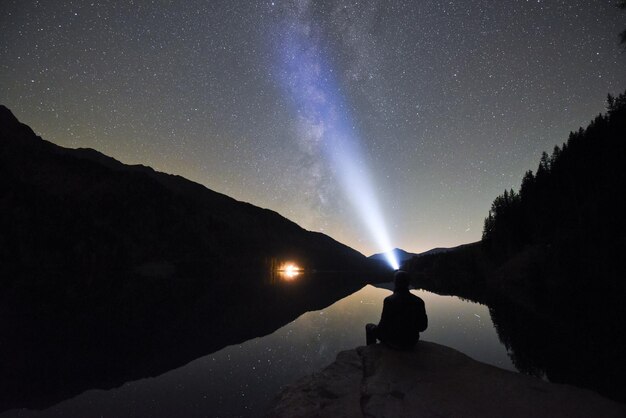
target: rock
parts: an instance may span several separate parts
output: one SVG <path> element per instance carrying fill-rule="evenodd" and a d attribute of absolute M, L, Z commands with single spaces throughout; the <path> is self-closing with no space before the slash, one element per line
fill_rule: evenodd
<path fill-rule="evenodd" d="M 587 417 L 591 416 L 626 417 L 626 406 L 607 399 L 591 391 L 567 385 L 554 384 L 529 376 L 508 371 L 476 361 L 453 349 L 434 343 L 420 341 L 414 350 L 408 351 L 396 351 L 381 345 L 363 347 L 339 353 L 335 362 L 319 373 L 306 377 L 284 389 L 277 397 L 267 413 L 268 417 L 284 418 L 327 417 L 480 417 Z"/>
<path fill-rule="evenodd" d="M 362 358 L 356 349 L 338 353 L 336 361 L 319 373 L 304 378 L 282 392 L 268 417 L 332 417 L 343 418 L 361 416 L 359 387 L 363 376 Z"/>

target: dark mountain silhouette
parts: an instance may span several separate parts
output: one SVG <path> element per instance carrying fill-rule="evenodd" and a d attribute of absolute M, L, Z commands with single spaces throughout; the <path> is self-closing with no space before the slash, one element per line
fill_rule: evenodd
<path fill-rule="evenodd" d="M 443 253 L 451 251 L 458 247 L 447 248 L 443 247 L 437 247 L 415 255 L 420 256 L 422 256 Z"/>
<path fill-rule="evenodd" d="M 623 332 L 623 321 L 626 316 L 626 266 L 623 262 L 623 252 L 626 247 L 626 200 L 623 195 L 626 186 L 626 93 L 615 97 L 609 96 L 607 113 L 596 117 L 587 127 L 571 133 L 566 143 L 555 147 L 551 155 L 543 153 L 536 173 L 527 171 L 518 193 L 511 189 L 496 198 L 486 219 L 482 241 L 446 253 L 410 259 L 407 267 L 421 287 L 443 293 L 455 294 L 488 304 L 500 338 L 510 351 L 513 361 L 522 372 L 545 375 L 552 381 L 569 383 L 591 388 L 622 402 L 626 402 L 626 386 L 623 377 L 626 373 L 626 337 Z"/>
<path fill-rule="evenodd" d="M 180 177 L 157 172 L 148 167 L 125 165 L 94 150 L 62 148 L 37 137 L 30 128 L 18 122 L 8 109 L 0 107 L 0 158 L 3 193 L 1 204 L 3 239 L 0 245 L 4 269 L 13 268 L 13 275 L 34 269 L 38 272 L 55 271 L 77 271 L 97 275 L 103 272 L 137 269 L 147 263 L 167 264 L 186 274 L 207 264 L 243 268 L 259 268 L 268 257 L 285 258 L 294 257 L 312 268 L 350 270 L 368 268 L 362 255 L 322 234 L 306 231 L 274 212 L 240 202 Z"/>
<path fill-rule="evenodd" d="M 411 253 L 406 251 L 399 248 L 394 248 L 392 251 L 394 254 L 400 265 L 400 268 L 403 268 L 403 265 L 415 257 L 419 257 L 436 254 L 444 253 L 452 250 L 455 248 L 449 248 L 437 247 L 421 253 Z M 372 260 L 374 260 L 384 265 L 387 263 L 385 253 L 377 253 L 368 257 Z"/>
<path fill-rule="evenodd" d="M 6 107 L 0 106 L 0 335 L 0 411 L 15 407 L 42 408 L 91 388 L 110 388 L 130 380 L 159 374 L 223 347 L 271 332 L 306 311 L 326 306 L 388 270 L 348 247 L 320 233 L 306 231 L 277 213 L 235 200 L 178 176 L 160 173 L 141 165 L 130 166 L 90 149 L 66 149 L 39 138 L 28 126 L 20 123 Z M 273 268 L 283 260 L 295 261 L 307 270 L 345 272 L 340 274 L 304 274 L 295 282 L 278 281 Z"/>
<path fill-rule="evenodd" d="M 416 255 L 417 254 L 410 253 L 398 248 L 394 248 L 392 251 L 396 258 L 400 264 Z M 369 256 L 370 259 L 383 262 L 386 262 L 385 253 L 377 253 Z"/>
<path fill-rule="evenodd" d="M 441 294 L 449 294 L 482 301 L 485 291 L 484 287 L 485 277 L 488 273 L 491 263 L 484 251 L 480 242 L 465 244 L 442 251 L 429 251 L 420 254 L 407 261 L 403 267 L 413 276 L 416 286 Z"/>

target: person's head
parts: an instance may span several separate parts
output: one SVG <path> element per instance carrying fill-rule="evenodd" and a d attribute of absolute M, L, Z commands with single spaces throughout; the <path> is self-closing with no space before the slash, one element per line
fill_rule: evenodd
<path fill-rule="evenodd" d="M 398 270 L 395 274 L 394 279 L 395 291 L 408 291 L 410 282 L 410 277 L 408 273 L 404 271 L 400 270 Z"/>

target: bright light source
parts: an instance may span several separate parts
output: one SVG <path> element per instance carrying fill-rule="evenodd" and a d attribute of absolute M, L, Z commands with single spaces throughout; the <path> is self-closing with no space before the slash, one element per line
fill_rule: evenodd
<path fill-rule="evenodd" d="M 294 280 L 298 276 L 303 273 L 303 269 L 292 263 L 285 263 L 277 269 L 278 272 L 283 279 L 289 281 Z"/>
<path fill-rule="evenodd" d="M 398 261 L 393 250 L 389 250 L 384 253 L 385 257 L 386 260 L 391 267 L 395 270 L 399 270 L 400 266 Z"/>

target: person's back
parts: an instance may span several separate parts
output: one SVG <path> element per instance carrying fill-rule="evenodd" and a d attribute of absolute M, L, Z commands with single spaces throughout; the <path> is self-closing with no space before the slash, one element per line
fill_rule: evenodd
<path fill-rule="evenodd" d="M 375 343 L 377 339 L 392 347 L 404 349 L 413 347 L 419 339 L 419 333 L 425 330 L 428 324 L 427 317 L 423 300 L 409 292 L 409 277 L 407 273 L 401 271 L 396 273 L 395 284 L 395 289 L 393 294 L 385 298 L 380 321 L 378 325 L 370 324 L 366 325 L 367 341 L 368 344 Z"/>
<path fill-rule="evenodd" d="M 380 322 L 378 326 L 379 330 L 379 339 L 388 345 L 395 346 L 399 348 L 408 348 L 414 346 L 419 339 L 419 332 L 424 331 L 427 326 L 427 317 L 425 311 L 425 306 L 422 299 L 410 293 L 408 290 L 404 291 L 397 291 L 393 294 L 385 298 Z"/>

